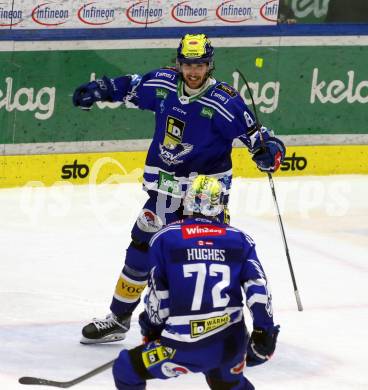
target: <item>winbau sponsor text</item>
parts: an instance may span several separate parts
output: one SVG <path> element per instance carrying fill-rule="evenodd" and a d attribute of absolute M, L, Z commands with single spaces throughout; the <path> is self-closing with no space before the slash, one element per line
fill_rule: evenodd
<path fill-rule="evenodd" d="M 224 235 L 226 234 L 226 230 L 225 228 L 221 228 L 210 225 L 186 225 L 182 227 L 182 234 L 184 239 L 193 238 L 193 237 L 210 236 L 217 236 Z"/>

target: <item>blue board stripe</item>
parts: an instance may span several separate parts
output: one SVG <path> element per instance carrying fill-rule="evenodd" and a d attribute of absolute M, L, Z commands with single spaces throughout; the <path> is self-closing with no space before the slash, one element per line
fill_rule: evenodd
<path fill-rule="evenodd" d="M 18 29 L 0 30 L 0 40 L 7 41 L 23 41 L 92 40 L 151 39 L 180 38 L 185 33 L 196 32 L 200 31 L 212 37 L 261 37 L 284 36 L 349 36 L 368 35 L 368 24 L 282 24 L 274 26 L 247 26 L 201 27 L 172 27 L 154 28 L 150 27 L 144 28 L 116 28 L 94 29 Z"/>

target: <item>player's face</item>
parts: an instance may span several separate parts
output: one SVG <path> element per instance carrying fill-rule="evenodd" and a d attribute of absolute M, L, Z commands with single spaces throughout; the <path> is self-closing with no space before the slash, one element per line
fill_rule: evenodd
<path fill-rule="evenodd" d="M 194 89 L 200 88 L 206 79 L 207 73 L 209 69 L 209 65 L 206 63 L 192 64 L 188 64 L 184 63 L 181 65 L 181 69 L 185 83 L 189 88 Z"/>

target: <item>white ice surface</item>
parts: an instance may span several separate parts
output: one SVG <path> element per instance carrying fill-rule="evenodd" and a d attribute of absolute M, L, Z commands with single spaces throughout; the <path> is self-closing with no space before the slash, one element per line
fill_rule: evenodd
<path fill-rule="evenodd" d="M 141 342 L 135 314 L 127 341 L 108 345 L 86 346 L 79 344 L 80 329 L 91 317 L 106 315 L 115 283 L 122 266 L 125 250 L 130 240 L 130 229 L 146 198 L 138 183 L 103 186 L 64 186 L 45 188 L 27 187 L 0 191 L 0 390 L 27 389 L 16 381 L 21 376 L 36 376 L 59 380 L 69 380 L 116 357 L 120 349 L 134 346 Z M 303 312 L 297 312 L 291 280 L 267 179 L 257 180 L 238 179 L 234 181 L 230 206 L 233 225 L 242 229 L 255 239 L 260 257 L 272 286 L 274 301 L 275 321 L 282 326 L 276 352 L 271 361 L 262 366 L 246 369 L 246 374 L 259 390 L 368 390 L 367 354 L 368 348 L 368 176 L 331 176 L 287 179 L 274 178 L 297 282 L 304 308 Z M 203 376 L 198 374 L 164 382 L 150 380 L 148 389 L 207 389 Z M 79 389 L 114 389 L 111 372 L 107 371 L 75 387 Z"/>

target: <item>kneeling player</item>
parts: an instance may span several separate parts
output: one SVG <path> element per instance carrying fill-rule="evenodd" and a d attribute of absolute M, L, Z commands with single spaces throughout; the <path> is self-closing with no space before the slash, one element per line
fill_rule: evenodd
<path fill-rule="evenodd" d="M 117 390 L 143 390 L 146 386 L 146 380 L 155 378 L 166 379 L 189 373 L 203 372 L 210 388 L 220 390 L 253 390 L 254 386 L 243 375 L 243 365 L 252 366 L 266 362 L 274 353 L 279 327 L 274 325 L 270 295 L 265 274 L 256 254 L 255 245 L 251 238 L 239 230 L 220 222 L 217 218 L 223 207 L 223 188 L 217 179 L 200 175 L 193 180 L 184 201 L 185 212 L 190 215 L 187 219 L 169 225 L 152 237 L 150 244 L 150 265 L 152 269 L 149 280 L 149 287 L 145 300 L 145 311 L 140 315 L 139 321 L 146 343 L 131 350 L 123 350 L 114 364 L 113 373 Z M 247 304 L 253 318 L 253 330 L 250 336 L 244 323 L 242 289 L 245 293 Z"/>

